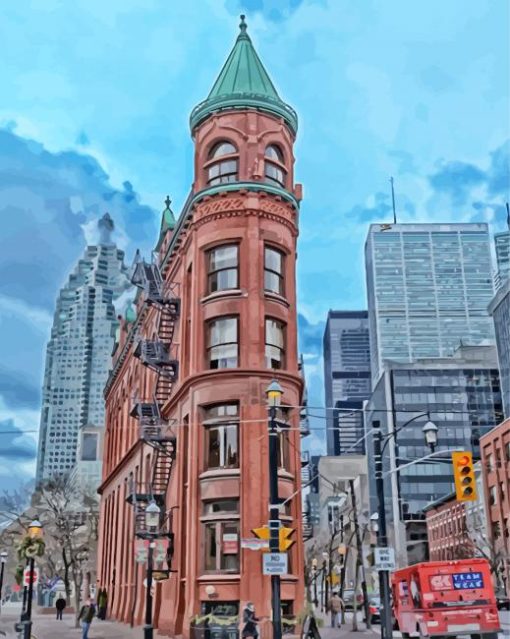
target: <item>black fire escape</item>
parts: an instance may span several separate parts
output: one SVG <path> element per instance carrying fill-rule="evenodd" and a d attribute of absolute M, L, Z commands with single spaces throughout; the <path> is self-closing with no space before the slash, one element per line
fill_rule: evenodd
<path fill-rule="evenodd" d="M 140 261 L 136 264 L 132 277 L 132 283 L 144 291 L 146 305 L 155 307 L 159 312 L 158 332 L 155 339 L 139 339 L 133 354 L 140 359 L 141 363 L 156 373 L 156 382 L 154 396 L 150 398 L 136 398 L 130 415 L 138 419 L 140 440 L 154 449 L 149 482 L 133 482 L 127 501 L 132 504 L 135 510 L 135 533 L 138 538 L 154 538 L 153 534 L 146 528 L 145 513 L 147 506 L 153 501 L 161 508 L 161 519 L 157 536 L 169 538 L 168 564 L 169 568 L 173 552 L 174 535 L 172 531 L 171 511 L 166 512 L 166 495 L 176 455 L 176 438 L 171 429 L 171 425 L 161 417 L 161 408 L 170 396 L 178 377 L 178 361 L 176 347 L 173 343 L 175 327 L 180 315 L 180 300 L 177 293 L 178 287 L 164 282 L 157 264 Z"/>

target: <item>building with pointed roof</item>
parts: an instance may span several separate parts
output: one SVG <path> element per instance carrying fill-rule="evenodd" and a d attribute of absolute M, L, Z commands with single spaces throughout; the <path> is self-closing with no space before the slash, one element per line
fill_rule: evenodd
<path fill-rule="evenodd" d="M 169 578 L 155 586 L 154 621 L 160 635 L 188 637 L 219 619 L 225 631 L 237 636 L 240 615 L 247 600 L 254 603 L 259 617 L 271 616 L 271 579 L 263 574 L 261 553 L 245 549 L 253 529 L 267 525 L 269 496 L 268 474 L 269 456 L 266 389 L 275 377 L 283 388 L 282 406 L 278 410 L 278 487 L 281 522 L 295 530 L 287 574 L 281 577 L 281 598 L 289 629 L 304 603 L 301 485 L 300 416 L 304 388 L 297 351 L 296 280 L 296 251 L 301 185 L 294 183 L 294 144 L 297 128 L 297 115 L 278 95 L 251 42 L 243 16 L 237 41 L 209 95 L 190 115 L 195 150 L 193 187 L 176 222 L 167 197 L 154 259 L 149 263 L 136 256 L 132 281 L 139 289 L 134 322 L 122 321 L 112 372 L 106 385 L 107 418 L 101 504 L 98 586 L 108 590 L 111 617 L 136 624 L 143 623 L 145 565 L 137 564 L 132 549 L 136 538 L 147 538 L 144 511 L 152 499 L 162 511 L 158 532 L 170 540 L 166 554 L 159 553 L 154 567 L 172 570 Z M 262 635 L 270 631 L 270 621 L 261 622 Z"/>

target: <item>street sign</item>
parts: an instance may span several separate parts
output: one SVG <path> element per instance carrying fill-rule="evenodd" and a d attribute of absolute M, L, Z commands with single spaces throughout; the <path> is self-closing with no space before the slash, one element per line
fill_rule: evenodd
<path fill-rule="evenodd" d="M 241 539 L 241 548 L 245 549 L 256 550 L 260 550 L 264 548 L 269 548 L 268 542 L 262 539 L 254 538 Z"/>
<path fill-rule="evenodd" d="M 382 571 L 391 571 L 396 569 L 395 561 L 395 554 L 393 548 L 385 547 L 375 547 L 375 566 L 377 570 Z"/>
<path fill-rule="evenodd" d="M 23 576 L 23 582 L 25 586 L 29 586 L 30 582 L 30 568 L 29 566 L 24 569 Z M 32 581 L 33 585 L 37 585 L 39 578 L 39 573 L 37 567 L 33 567 L 33 577 Z"/>
<path fill-rule="evenodd" d="M 154 545 L 153 556 L 154 563 L 161 563 L 165 561 L 167 557 L 167 553 L 169 541 L 164 539 L 158 539 L 154 541 Z"/>
<path fill-rule="evenodd" d="M 138 563 L 145 563 L 148 558 L 148 552 L 149 544 L 148 540 L 136 539 L 135 542 L 135 561 Z"/>
<path fill-rule="evenodd" d="M 288 573 L 288 555 L 285 553 L 268 553 L 263 555 L 263 575 L 282 575 Z"/>

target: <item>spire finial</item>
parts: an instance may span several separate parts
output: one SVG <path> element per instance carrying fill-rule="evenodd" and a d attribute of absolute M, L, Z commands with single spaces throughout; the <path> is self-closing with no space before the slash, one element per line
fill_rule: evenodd
<path fill-rule="evenodd" d="M 247 29 L 247 25 L 245 21 L 245 17 L 247 17 L 243 14 L 241 14 L 240 17 L 241 21 L 239 26 L 241 31 L 241 34 L 245 34 Z"/>
<path fill-rule="evenodd" d="M 167 209 L 171 208 L 170 207 L 171 201 L 168 195 L 167 195 L 165 200 L 164 201 L 165 204 Z"/>

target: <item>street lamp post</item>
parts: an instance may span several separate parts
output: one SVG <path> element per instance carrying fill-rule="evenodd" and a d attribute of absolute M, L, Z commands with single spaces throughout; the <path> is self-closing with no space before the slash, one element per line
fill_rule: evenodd
<path fill-rule="evenodd" d="M 312 570 L 314 589 L 314 598 L 313 603 L 316 608 L 318 606 L 317 585 L 317 563 L 318 563 L 316 558 L 315 557 L 312 561 Z"/>
<path fill-rule="evenodd" d="M 279 553 L 279 539 L 280 519 L 278 491 L 278 446 L 279 442 L 276 416 L 277 408 L 280 404 L 283 391 L 277 380 L 273 380 L 266 391 L 269 410 L 269 523 L 269 549 L 271 553 Z M 273 639 L 282 639 L 280 575 L 271 575 Z"/>
<path fill-rule="evenodd" d="M 153 563 L 153 559 L 154 539 L 157 533 L 157 529 L 160 523 L 160 518 L 161 508 L 152 500 L 145 510 L 145 521 L 149 539 L 147 571 L 145 623 L 144 632 L 144 639 L 153 639 L 152 608 L 153 608 L 152 587 Z"/>
<path fill-rule="evenodd" d="M 32 552 L 29 558 L 29 581 L 27 597 L 27 602 L 26 617 L 24 623 L 24 631 L 23 629 L 24 639 L 31 639 L 32 620 L 31 618 L 32 610 L 33 589 L 34 573 L 34 568 L 35 558 Z M 28 528 L 28 535 L 30 539 L 35 540 L 42 537 L 43 531 L 42 524 L 37 520 L 33 520 Z"/>
<path fill-rule="evenodd" d="M 0 610 L 1 612 L 2 598 L 2 593 L 4 574 L 5 565 L 8 555 L 7 551 L 2 551 L 0 554 L 1 567 L 0 570 Z"/>

